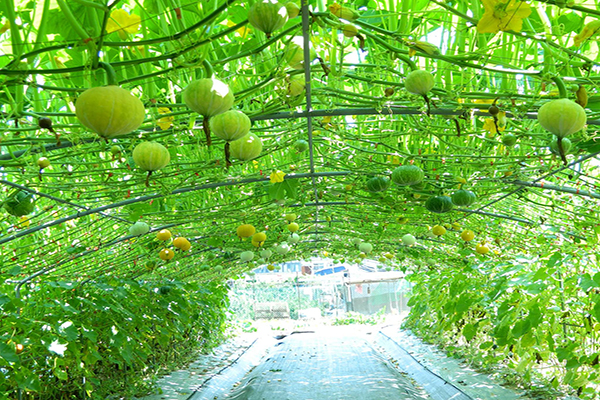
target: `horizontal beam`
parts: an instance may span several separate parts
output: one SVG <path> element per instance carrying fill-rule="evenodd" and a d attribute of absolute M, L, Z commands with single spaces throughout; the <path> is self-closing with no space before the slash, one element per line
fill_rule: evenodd
<path fill-rule="evenodd" d="M 598 193 L 587 190 L 582 190 L 574 188 L 563 186 L 559 186 L 542 182 L 539 183 L 535 182 L 531 182 L 516 180 L 508 183 L 520 186 L 531 187 L 549 190 L 555 191 L 577 195 L 600 199 L 600 194 Z"/>
<path fill-rule="evenodd" d="M 487 216 L 497 218 L 510 220 L 518 222 L 527 223 L 525 224 L 532 225 L 536 223 L 530 220 L 520 218 L 507 215 L 486 212 L 478 210 L 460 209 L 456 209 L 456 211 Z"/>

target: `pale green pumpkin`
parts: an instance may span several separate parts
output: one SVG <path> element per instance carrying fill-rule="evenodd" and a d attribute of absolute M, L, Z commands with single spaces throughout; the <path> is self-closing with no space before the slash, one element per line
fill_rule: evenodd
<path fill-rule="evenodd" d="M 551 101 L 542 105 L 538 111 L 538 121 L 544 128 L 560 138 L 563 138 L 582 129 L 586 125 L 587 117 L 585 111 L 580 105 L 570 100 L 564 98 Z"/>
<path fill-rule="evenodd" d="M 143 170 L 151 172 L 159 170 L 166 166 L 170 161 L 170 155 L 166 147 L 156 142 L 144 142 L 137 145 L 134 149 L 132 154 L 135 164 Z"/>
<path fill-rule="evenodd" d="M 406 90 L 411 93 L 423 96 L 427 94 L 434 86 L 434 79 L 431 73 L 427 71 L 423 70 L 415 70 L 408 74 L 404 82 Z"/>
<path fill-rule="evenodd" d="M 110 138 L 127 134 L 136 130 L 144 121 L 145 111 L 143 104 L 140 99 L 134 96 L 127 90 L 114 85 L 96 87 L 88 89 L 79 95 L 76 101 L 76 115 L 78 119 L 83 125 L 105 138 Z"/>
<path fill-rule="evenodd" d="M 269 37 L 273 31 L 276 31 L 284 26 L 288 19 L 288 13 L 285 5 L 281 4 L 276 0 L 259 0 L 251 6 L 248 15 L 248 22 L 257 29 L 265 33 Z"/>
<path fill-rule="evenodd" d="M 218 79 L 210 78 L 204 78 L 191 82 L 184 90 L 182 96 L 185 103 L 190 109 L 207 118 L 220 114 L 230 109 L 234 102 L 234 96 L 228 85 Z"/>
<path fill-rule="evenodd" d="M 288 64 L 291 68 L 298 69 L 304 69 L 304 37 L 298 36 L 293 38 L 288 46 L 285 51 L 284 55 L 284 59 Z M 316 52 L 310 47 L 310 61 L 314 60 L 317 56 Z"/>
<path fill-rule="evenodd" d="M 239 110 L 231 110 L 217 115 L 210 119 L 210 130 L 218 137 L 228 142 L 230 142 L 241 138 L 249 132 L 251 126 L 251 122 L 248 116 Z"/>
<path fill-rule="evenodd" d="M 230 149 L 232 157 L 240 160 L 245 161 L 253 159 L 259 156 L 262 150 L 262 143 L 260 138 L 256 134 L 250 133 L 242 138 L 231 142 L 231 145 Z"/>

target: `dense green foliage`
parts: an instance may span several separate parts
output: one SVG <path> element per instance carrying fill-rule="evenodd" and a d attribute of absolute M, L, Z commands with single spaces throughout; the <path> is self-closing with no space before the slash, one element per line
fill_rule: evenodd
<path fill-rule="evenodd" d="M 586 322 L 598 326 L 596 287 L 597 280 L 598 216 L 600 94 L 598 90 L 600 16 L 598 0 L 362 0 L 342 2 L 308 0 L 297 17 L 298 7 L 285 7 L 290 16 L 263 24 L 248 13 L 257 0 L 176 1 L 158 0 L 5 0 L 0 5 L 0 272 L 26 282 L 22 315 L 17 318 L 13 283 L 2 283 L 0 291 L 7 294 L 2 324 L 32 324 L 31 339 L 20 327 L 18 340 L 31 344 L 17 362 L 13 328 L 2 328 L 0 363 L 10 373 L 6 389 L 75 390 L 89 371 L 89 386 L 100 376 L 127 375 L 147 367 L 147 347 L 161 337 L 187 340 L 171 318 L 163 332 L 140 338 L 152 326 L 141 310 L 157 301 L 144 282 L 185 281 L 162 293 L 165 298 L 188 292 L 184 285 L 205 285 L 237 277 L 259 265 L 323 256 L 342 263 L 381 259 L 385 267 L 413 271 L 416 264 L 445 265 L 441 271 L 418 272 L 412 278 L 417 285 L 413 323 L 424 313 L 432 331 L 472 335 L 469 345 L 487 336 L 499 342 L 481 352 L 510 351 L 517 369 L 538 366 L 521 342 L 534 339 L 542 360 L 552 360 L 555 382 L 568 384 L 590 399 L 598 366 L 583 341 Z M 78 102 L 90 88 L 118 85 L 139 106 L 132 122 L 122 104 L 76 110 Z M 211 134 L 209 117 L 229 109 L 243 112 L 252 122 L 243 142 L 225 143 L 231 136 Z M 517 257 L 547 259 L 558 251 L 578 258 L 573 266 L 542 278 Z M 132 152 L 142 142 L 157 142 L 166 148 L 160 170 L 136 164 Z M 42 335 L 72 339 L 76 328 L 82 348 L 60 356 L 50 353 Z M 85 323 L 69 307 L 106 318 L 111 323 L 98 322 L 98 344 L 85 336 Z M 77 297 L 81 291 L 102 291 L 99 284 L 120 287 L 108 292 L 128 301 L 97 297 L 110 308 Z M 511 301 L 524 305 L 533 298 L 553 299 L 539 321 Z M 267 236 L 259 243 L 237 237 L 236 227 L 248 223 Z M 478 201 L 454 209 L 448 197 L 458 190 L 472 191 Z M 505 265 L 525 265 L 513 275 L 536 280 L 516 283 L 505 280 Z M 221 307 L 212 307 L 214 321 L 204 321 L 210 332 L 218 332 L 223 318 Z M 56 285 L 58 303 L 28 300 Z M 136 345 L 128 360 L 113 353 L 117 335 L 123 346 Z M 460 326 L 461 317 L 475 315 L 484 308 L 489 326 L 472 319 Z M 105 131 L 108 116 L 118 116 L 125 129 Z M 530 292 L 539 279 L 561 289 Z M 388 185 L 368 185 L 370 177 L 390 178 L 394 184 Z M 17 190 L 36 202 L 11 203 Z M 169 229 L 173 237 L 162 241 L 155 237 L 160 229 Z M 452 289 L 430 285 L 445 279 L 456 282 Z M 80 367 L 81 351 L 98 348 Z M 46 386 L 36 381 L 40 375 L 60 384 Z M 292 226 L 283 216 L 290 213 L 298 214 Z M 447 231 L 441 236 L 431 232 L 436 224 Z M 132 229 L 141 219 L 151 229 Z M 496 288 L 500 297 L 480 297 Z M 71 281 L 78 289 L 59 291 Z M 574 119 L 557 112 L 570 109 Z M 260 260 L 259 250 L 273 252 Z"/>
<path fill-rule="evenodd" d="M 192 359 L 201 350 L 206 350 L 219 343 L 223 336 L 227 304 L 226 287 L 218 284 L 202 285 L 172 281 L 148 282 L 110 278 L 101 278 L 79 283 L 65 280 L 37 283 L 24 286 L 18 299 L 10 286 L 4 286 L 7 290 L 0 293 L 0 310 L 3 316 L 0 322 L 0 398 L 9 399 L 17 398 L 17 387 L 27 393 L 24 399 L 104 399 L 111 394 L 130 396 L 143 393 L 151 387 L 152 378 L 164 368 L 172 368 Z"/>
<path fill-rule="evenodd" d="M 567 386 L 584 398 L 595 398 L 600 380 L 600 273 L 592 274 L 585 272 L 588 261 L 559 252 L 535 259 L 519 257 L 514 260 L 500 263 L 489 261 L 478 263 L 467 262 L 457 266 L 425 267 L 409 276 L 415 286 L 408 306 L 412 306 L 406 325 L 425 338 L 452 350 L 458 350 L 482 366 L 500 364 L 510 367 L 522 377 L 522 385 L 542 379 L 557 388 Z"/>

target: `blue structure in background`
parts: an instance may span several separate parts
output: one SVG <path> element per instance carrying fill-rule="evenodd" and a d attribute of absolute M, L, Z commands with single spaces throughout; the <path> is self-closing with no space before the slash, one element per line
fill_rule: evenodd
<path fill-rule="evenodd" d="M 347 271 L 347 268 L 344 266 L 337 266 L 335 267 L 327 268 L 314 272 L 314 275 L 319 276 L 327 275 L 335 273 Z"/>

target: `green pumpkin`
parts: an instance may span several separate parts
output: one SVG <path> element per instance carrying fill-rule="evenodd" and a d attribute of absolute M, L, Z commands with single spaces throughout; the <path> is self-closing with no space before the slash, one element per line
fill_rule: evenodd
<path fill-rule="evenodd" d="M 31 213 L 34 209 L 35 201 L 32 193 L 26 191 L 20 190 L 8 198 L 4 204 L 4 207 L 8 213 L 14 216 L 19 217 L 27 215 Z"/>
<path fill-rule="evenodd" d="M 516 136 L 510 133 L 507 133 L 503 135 L 501 139 L 502 143 L 507 147 L 513 147 L 516 143 L 517 139 Z"/>
<path fill-rule="evenodd" d="M 366 186 L 368 191 L 372 193 L 385 191 L 389 187 L 391 183 L 389 179 L 385 177 L 371 177 L 367 182 Z"/>
<path fill-rule="evenodd" d="M 231 157 L 244 161 L 247 161 L 255 158 L 259 156 L 262 150 L 262 143 L 260 138 L 256 134 L 250 133 L 242 138 L 231 142 L 230 147 Z"/>
<path fill-rule="evenodd" d="M 557 99 L 544 104 L 539 108 L 537 117 L 540 124 L 546 129 L 558 137 L 563 138 L 582 129 L 585 125 L 587 121 L 587 117 L 584 109 L 579 104 L 567 99 Z"/>
<path fill-rule="evenodd" d="M 114 85 L 96 87 L 88 89 L 78 96 L 75 106 L 76 110 L 76 116 L 83 125 L 95 132 L 102 137 L 109 138 L 127 134 L 136 130 L 143 123 L 145 116 L 145 109 L 141 100 L 133 95 L 127 90 Z"/>
<path fill-rule="evenodd" d="M 301 10 L 297 3 L 291 2 L 287 2 L 285 5 L 286 11 L 287 9 L 288 17 L 291 19 L 297 17 L 300 13 Z"/>
<path fill-rule="evenodd" d="M 207 118 L 220 114 L 230 109 L 234 102 L 234 96 L 228 85 L 218 79 L 210 78 L 204 78 L 192 82 L 185 88 L 182 95 L 184 103 L 192 110 Z"/>
<path fill-rule="evenodd" d="M 298 75 L 290 75 L 286 76 L 285 80 L 278 86 L 278 90 L 282 96 L 289 98 L 294 98 L 303 94 L 305 90 L 305 79 L 303 73 Z"/>
<path fill-rule="evenodd" d="M 476 195 L 472 191 L 466 190 L 458 190 L 452 194 L 451 199 L 452 203 L 457 206 L 463 207 L 467 207 L 473 204 L 476 200 Z"/>
<path fill-rule="evenodd" d="M 422 182 L 424 178 L 424 173 L 422 169 L 416 166 L 412 165 L 404 165 L 396 168 L 392 173 L 391 180 L 396 184 L 402 186 L 409 186 L 416 185 Z"/>
<path fill-rule="evenodd" d="M 150 228 L 148 224 L 139 220 L 132 225 L 130 226 L 129 231 L 130 235 L 135 236 L 140 236 L 145 234 L 149 232 Z"/>
<path fill-rule="evenodd" d="M 170 153 L 164 146 L 156 142 L 144 142 L 137 145 L 134 149 L 132 154 L 135 164 L 145 171 L 156 171 L 161 169 L 167 165 L 170 161 Z"/>
<path fill-rule="evenodd" d="M 217 115 L 210 119 L 210 130 L 218 137 L 228 142 L 230 142 L 241 138 L 250 132 L 251 122 L 248 116 L 239 110 L 231 110 Z"/>
<path fill-rule="evenodd" d="M 572 142 L 567 138 L 562 138 L 562 145 L 565 155 L 568 154 L 572 146 Z M 554 154 L 558 155 L 559 153 L 558 145 L 557 141 L 557 137 L 554 137 L 550 143 L 549 146 L 550 151 Z"/>
<path fill-rule="evenodd" d="M 445 213 L 451 211 L 453 207 L 453 204 L 451 198 L 447 196 L 433 196 L 428 199 L 425 204 L 425 207 L 428 211 L 436 213 Z"/>
<path fill-rule="evenodd" d="M 306 151 L 309 147 L 309 143 L 305 140 L 301 139 L 299 139 L 295 141 L 293 145 L 296 151 L 299 153 Z"/>
<path fill-rule="evenodd" d="M 304 69 L 304 52 L 303 48 L 304 44 L 304 39 L 300 36 L 293 38 L 284 53 L 284 59 L 288 64 L 291 68 L 298 69 Z M 315 51 L 311 47 L 310 52 L 310 61 L 314 60 L 317 56 Z"/>
<path fill-rule="evenodd" d="M 171 287 L 167 286 L 163 286 L 159 288 L 159 294 L 164 295 L 168 295 L 171 291 Z"/>
<path fill-rule="evenodd" d="M 406 90 L 411 93 L 423 96 L 427 94 L 434 86 L 434 79 L 431 73 L 427 71 L 423 70 L 415 70 L 408 74 L 404 82 Z"/>
<path fill-rule="evenodd" d="M 288 19 L 288 14 L 286 6 L 280 3 L 276 0 L 259 0 L 251 6 L 248 15 L 248 20 L 250 24 L 260 31 L 264 32 L 270 38 L 271 33 L 283 27 Z"/>

